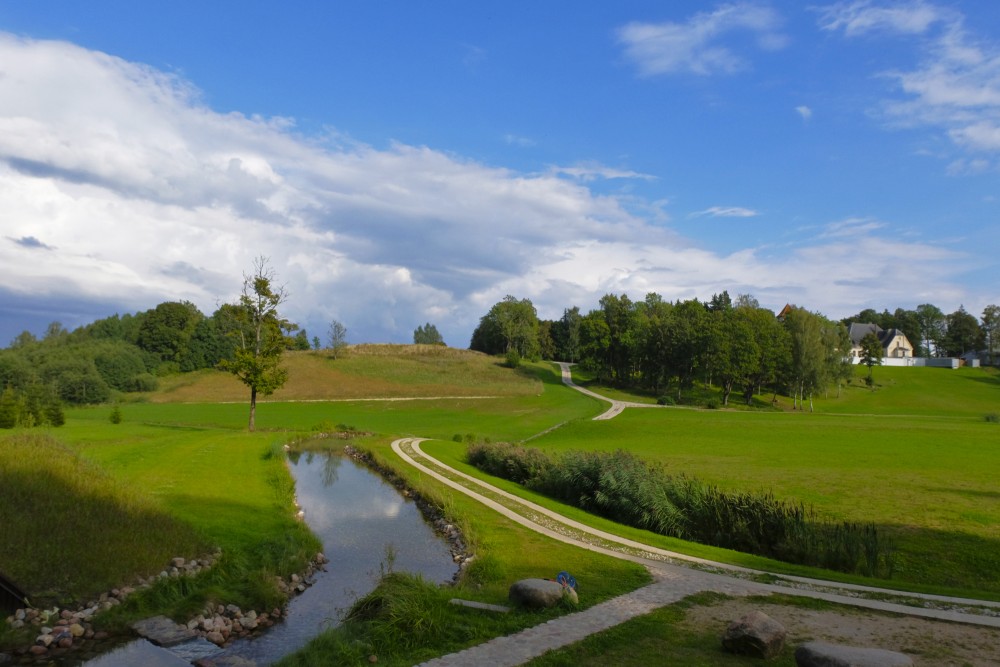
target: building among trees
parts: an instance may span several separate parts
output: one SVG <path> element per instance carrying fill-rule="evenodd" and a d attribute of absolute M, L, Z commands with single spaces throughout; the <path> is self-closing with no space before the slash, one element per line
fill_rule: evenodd
<path fill-rule="evenodd" d="M 873 323 L 867 323 L 851 322 L 848 331 L 852 346 L 850 356 L 852 363 L 858 363 L 862 355 L 862 341 L 866 335 L 873 334 L 879 341 L 882 346 L 884 359 L 898 359 L 911 358 L 915 355 L 913 345 L 902 331 L 896 328 L 884 329 Z"/>

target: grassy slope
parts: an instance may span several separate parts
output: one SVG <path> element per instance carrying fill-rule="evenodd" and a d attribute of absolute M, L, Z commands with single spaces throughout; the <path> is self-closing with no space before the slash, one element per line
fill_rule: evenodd
<path fill-rule="evenodd" d="M 99 594 L 121 583 L 121 572 L 158 573 L 173 556 L 197 557 L 210 547 L 189 524 L 171 515 L 160 502 L 126 481 L 89 462 L 45 433 L 19 433 L 0 438 L 0 524 L 3 528 L 3 538 L 0 542 L 0 561 L 6 574 L 22 586 L 35 603 Z M 152 531 L 156 539 L 145 537 Z"/>
<path fill-rule="evenodd" d="M 328 351 L 289 352 L 284 355 L 282 364 L 289 372 L 288 382 L 271 397 L 272 401 L 333 400 L 390 397 L 477 396 L 522 396 L 537 393 L 539 386 L 502 368 L 496 360 L 481 354 L 439 346 L 359 345 L 350 347 L 337 358 L 332 358 Z M 148 397 L 155 402 L 241 402 L 247 400 L 249 390 L 231 375 L 209 370 L 194 373 L 162 379 L 160 389 Z"/>

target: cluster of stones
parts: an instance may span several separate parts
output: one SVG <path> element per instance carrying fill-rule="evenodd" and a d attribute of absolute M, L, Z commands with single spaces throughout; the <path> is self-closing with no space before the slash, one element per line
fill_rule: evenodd
<path fill-rule="evenodd" d="M 222 555 L 218 553 L 195 561 L 178 557 L 171 559 L 169 566 L 155 576 L 139 580 L 137 586 L 114 589 L 79 610 L 59 610 L 19 609 L 6 620 L 12 628 L 38 627 L 38 633 L 32 645 L 18 652 L 39 658 L 78 648 L 87 640 L 103 641 L 108 638 L 108 633 L 94 630 L 90 619 L 98 613 L 117 605 L 136 590 L 153 585 L 157 579 L 192 575 L 212 565 Z M 217 645 L 223 646 L 238 638 L 249 636 L 274 624 L 283 617 L 283 610 L 276 608 L 267 612 L 245 611 L 234 605 L 212 605 L 186 624 L 187 629 Z M 291 597 L 305 591 L 312 582 L 314 574 L 328 562 L 321 552 L 310 563 L 304 574 L 292 574 L 288 581 L 276 576 L 276 584 L 283 593 Z"/>
<path fill-rule="evenodd" d="M 236 639 L 250 635 L 259 629 L 265 629 L 281 619 L 282 609 L 275 608 L 269 612 L 258 613 L 253 610 L 243 612 L 237 605 L 218 605 L 189 620 L 186 626 L 196 634 L 219 646 L 223 646 Z"/>
<path fill-rule="evenodd" d="M 186 627 L 211 642 L 219 646 L 225 646 L 237 639 L 249 636 L 269 627 L 280 620 L 285 611 L 276 607 L 268 612 L 243 611 L 237 605 L 224 605 L 209 606 L 200 614 L 187 622 Z M 280 577 L 275 577 L 275 583 L 284 594 L 291 597 L 303 592 L 312 584 L 315 573 L 324 567 L 328 560 L 320 553 L 311 561 L 304 574 L 292 574 L 288 581 Z"/>
<path fill-rule="evenodd" d="M 15 614 L 7 619 L 9 624 L 16 629 L 30 626 L 37 627 L 39 632 L 33 644 L 25 651 L 34 656 L 43 656 L 56 649 L 68 650 L 86 639 L 107 639 L 107 633 L 95 631 L 90 623 L 90 617 L 96 612 L 91 608 L 80 611 L 60 610 L 56 608 L 51 610 L 23 609 L 16 610 Z M 121 601 L 119 597 L 110 597 L 104 602 L 109 603 L 113 600 L 117 603 Z"/>
<path fill-rule="evenodd" d="M 905 654 L 876 648 L 856 647 L 813 641 L 798 646 L 794 654 L 797 667 L 912 667 L 913 661 Z M 722 638 L 723 649 L 731 653 L 766 659 L 776 656 L 785 648 L 786 630 L 780 623 L 760 611 L 754 611 L 729 624 Z"/>
<path fill-rule="evenodd" d="M 14 630 L 29 627 L 37 628 L 38 633 L 32 644 L 22 652 L 41 657 L 53 652 L 78 648 L 87 640 L 101 641 L 108 638 L 107 632 L 95 631 L 91 623 L 92 617 L 122 603 L 127 597 L 139 589 L 151 586 L 157 579 L 192 575 L 212 566 L 221 554 L 217 553 L 200 559 L 187 560 L 178 556 L 172 559 L 167 567 L 156 575 L 138 580 L 136 586 L 127 586 L 103 593 L 98 598 L 75 610 L 55 608 L 49 609 L 22 608 L 17 610 L 5 620 Z"/>

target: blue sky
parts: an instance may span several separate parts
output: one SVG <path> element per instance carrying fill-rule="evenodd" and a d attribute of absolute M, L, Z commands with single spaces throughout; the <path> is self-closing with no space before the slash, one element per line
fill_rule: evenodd
<path fill-rule="evenodd" d="M 774 2 L 462 3 L 59 2 L 11 0 L 0 5 L 0 344 L 27 328 L 38 335 L 54 319 L 71 328 L 107 315 L 148 309 L 165 300 L 190 299 L 206 313 L 234 298 L 255 256 L 266 255 L 290 294 L 285 313 L 322 338 L 331 318 L 343 322 L 351 342 L 409 342 L 415 326 L 432 321 L 451 345 L 465 346 L 480 316 L 507 294 L 533 300 L 542 318 L 558 319 L 566 307 L 594 308 L 603 293 L 708 299 L 714 292 L 749 293 L 774 310 L 789 302 L 838 318 L 860 311 L 934 303 L 949 313 L 961 305 L 978 317 L 985 305 L 999 302 L 1000 4 L 992 2 Z"/>

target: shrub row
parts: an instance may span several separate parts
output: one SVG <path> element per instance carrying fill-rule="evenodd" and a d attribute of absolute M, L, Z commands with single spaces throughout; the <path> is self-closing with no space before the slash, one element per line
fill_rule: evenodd
<path fill-rule="evenodd" d="M 728 492 L 685 475 L 671 476 L 662 468 L 621 450 L 612 453 L 594 452 L 567 452 L 556 460 L 537 449 L 506 443 L 475 443 L 468 448 L 468 461 L 484 472 L 513 481 L 558 500 L 612 520 L 668 536 L 760 555 L 790 562 L 868 576 L 891 577 L 893 568 L 893 546 L 872 524 L 822 521 L 802 505 L 777 500 L 771 492 Z"/>

